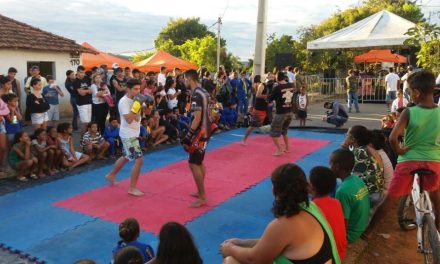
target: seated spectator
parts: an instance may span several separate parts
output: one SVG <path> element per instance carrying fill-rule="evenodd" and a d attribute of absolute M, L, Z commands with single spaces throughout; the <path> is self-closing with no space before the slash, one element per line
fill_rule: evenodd
<path fill-rule="evenodd" d="M 76 152 L 74 146 L 72 134 L 72 129 L 69 123 L 62 123 L 57 126 L 58 137 L 61 149 L 64 155 L 63 158 L 63 166 L 70 168 L 74 168 L 87 162 L 91 159 L 89 156 L 80 152 Z"/>
<path fill-rule="evenodd" d="M 37 175 L 34 172 L 38 164 L 38 160 L 32 155 L 31 148 L 31 141 L 29 135 L 23 131 L 16 134 L 14 140 L 13 145 L 9 153 L 9 164 L 13 169 L 17 171 L 17 179 L 23 182 L 28 181 L 27 176 L 33 179 L 38 179 Z"/>
<path fill-rule="evenodd" d="M 139 249 L 133 246 L 127 246 L 120 250 L 111 263 L 114 264 L 144 264 L 142 253 L 139 250 Z"/>
<path fill-rule="evenodd" d="M 377 151 L 381 158 L 383 163 L 384 169 L 384 191 L 385 197 L 394 172 L 392 163 L 390 159 L 386 150 L 387 150 L 386 141 L 385 135 L 380 131 L 374 131 L 373 134 L 372 142 L 371 142 L 375 150 L 377 150 Z"/>
<path fill-rule="evenodd" d="M 271 177 L 273 187 L 272 191 L 275 197 L 272 210 L 274 214 L 275 218 L 266 228 L 261 238 L 256 240 L 229 239 L 222 243 L 221 248 L 222 255 L 225 259 L 224 263 L 296 263 L 300 261 L 303 263 L 340 263 L 340 260 L 335 241 L 330 227 L 316 204 L 308 201 L 308 184 L 303 170 L 298 166 L 294 164 L 284 164 L 275 169 Z"/>
<path fill-rule="evenodd" d="M 236 126 L 238 116 L 237 115 L 237 109 L 236 111 L 237 105 L 233 103 L 230 103 L 227 107 L 220 111 L 220 124 L 225 130 L 229 130 L 231 128 Z"/>
<path fill-rule="evenodd" d="M 188 264 L 202 264 L 203 262 L 201 258 L 198 250 L 189 231 L 182 225 L 178 223 L 174 222 L 168 222 L 162 226 L 159 235 L 159 243 L 156 257 L 151 260 L 148 264 L 167 264 L 171 263 Z"/>
<path fill-rule="evenodd" d="M 341 203 L 344 215 L 348 243 L 352 243 L 358 240 L 367 227 L 370 213 L 370 199 L 368 189 L 363 181 L 357 176 L 352 173 L 355 162 L 354 156 L 351 151 L 344 149 L 338 149 L 331 154 L 330 159 L 330 165 L 331 169 L 336 176 L 342 180 L 342 183 L 336 191 L 336 197 Z"/>
<path fill-rule="evenodd" d="M 148 139 L 149 136 L 148 129 L 142 125 L 140 126 L 139 143 L 139 144 L 143 152 L 147 151 L 147 147 Z"/>
<path fill-rule="evenodd" d="M 106 155 L 110 144 L 104 139 L 98 131 L 98 124 L 93 121 L 88 124 L 88 131 L 84 134 L 81 142 L 81 146 L 82 146 L 85 153 L 91 157 L 92 160 L 96 153 L 96 158 L 99 160 L 105 159 L 105 155 Z"/>
<path fill-rule="evenodd" d="M 391 109 L 391 113 L 395 113 L 396 112 L 398 108 L 405 107 L 407 106 L 409 102 L 408 101 L 404 96 L 403 91 L 399 89 L 397 92 L 397 97 L 392 103 Z"/>
<path fill-rule="evenodd" d="M 151 260 L 154 256 L 154 252 L 150 245 L 139 242 L 137 240 L 140 234 L 140 228 L 139 224 L 137 220 L 133 218 L 126 218 L 119 226 L 119 235 L 121 239 L 117 244 L 117 245 L 113 250 L 112 254 L 113 256 L 112 261 L 116 261 L 117 257 L 122 249 L 132 246 L 139 250 L 140 254 L 141 252 L 142 262 L 140 263 L 145 263 Z"/>
<path fill-rule="evenodd" d="M 30 83 L 33 92 L 29 94 L 26 99 L 26 106 L 28 110 L 31 115 L 31 119 L 33 128 L 35 130 L 39 128 L 46 128 L 48 120 L 48 115 L 47 111 L 50 109 L 50 105 L 42 94 L 42 82 L 37 78 L 33 77 Z"/>
<path fill-rule="evenodd" d="M 191 117 L 190 117 L 180 114 L 180 110 L 177 107 L 173 109 L 173 118 L 175 118 L 177 123 L 176 127 L 178 128 L 179 134 L 181 137 L 187 133 L 190 127 L 191 121 Z M 174 125 L 174 123 L 170 121 L 173 125 Z"/>
<path fill-rule="evenodd" d="M 64 155 L 61 149 L 60 144 L 58 138 L 58 133 L 56 128 L 54 127 L 48 127 L 46 131 L 47 133 L 47 142 L 48 146 L 52 146 L 53 147 L 49 151 L 53 152 L 53 160 L 51 164 L 49 165 L 49 169 L 56 173 L 61 169 L 63 158 Z"/>
<path fill-rule="evenodd" d="M 333 110 L 331 112 L 327 112 L 327 116 L 323 118 L 323 121 L 325 121 L 328 123 L 336 125 L 336 128 L 339 128 L 343 126 L 348 120 L 348 115 L 346 110 L 344 106 L 335 100 L 334 102 L 325 102 L 324 104 L 324 108 Z"/>
<path fill-rule="evenodd" d="M 64 93 L 62 92 L 60 87 L 54 83 L 54 80 L 52 76 L 47 76 L 48 85 L 43 88 L 43 92 L 42 93 L 45 98 L 49 104 L 50 107 L 48 111 L 47 110 L 48 116 L 48 122 L 52 122 L 52 126 L 56 127 L 58 123 L 59 119 L 59 96 L 64 97 Z"/>
<path fill-rule="evenodd" d="M 348 130 L 347 135 L 342 147 L 349 148 L 353 152 L 355 160 L 355 164 L 353 168 L 353 173 L 361 178 L 366 185 L 369 191 L 371 202 L 371 206 L 373 213 L 383 203 L 385 196 L 383 192 L 384 188 L 384 172 L 383 174 L 384 167 L 382 159 L 376 150 L 371 146 L 372 136 L 372 132 L 363 126 L 353 126 Z"/>
<path fill-rule="evenodd" d="M 167 77 L 165 85 L 165 90 L 167 94 L 167 101 L 168 109 L 172 109 L 171 110 L 178 105 L 178 99 L 177 99 L 181 92 L 180 90 L 176 90 L 176 83 L 173 79 L 172 77 Z"/>
<path fill-rule="evenodd" d="M 347 245 L 346 231 L 343 211 L 340 202 L 329 195 L 333 193 L 336 187 L 336 177 L 329 167 L 317 166 L 312 169 L 309 176 L 311 193 L 314 197 L 313 201 L 320 209 L 324 215 L 332 229 L 341 261 L 345 258 L 345 254 Z"/>
<path fill-rule="evenodd" d="M 381 128 L 387 130 L 387 129 L 390 130 L 393 128 L 395 121 L 395 120 L 392 114 L 388 114 L 382 118 L 382 121 Z"/>
<path fill-rule="evenodd" d="M 118 118 L 116 117 L 110 117 L 109 122 L 104 131 L 104 136 L 105 140 L 109 143 L 109 148 L 108 150 L 110 158 L 115 158 L 116 150 L 121 148 L 121 141 L 119 135 L 119 125 Z"/>
<path fill-rule="evenodd" d="M 152 118 L 151 116 L 148 122 L 148 127 L 150 128 L 151 132 L 151 137 L 150 137 L 153 143 L 153 147 L 157 146 L 164 142 L 168 141 L 168 136 L 164 134 L 166 130 L 164 126 L 160 126 L 160 119 L 161 119 L 158 111 L 154 110 L 152 113 Z"/>
<path fill-rule="evenodd" d="M 52 166 L 54 151 L 53 153 L 54 146 L 49 146 L 47 143 L 47 134 L 45 129 L 41 128 L 35 130 L 33 138 L 31 142 L 33 155 L 38 158 L 38 170 L 37 175 L 40 179 L 46 176 L 44 173 L 44 169 L 47 168 L 47 172 L 51 177 L 56 173 L 50 169 Z"/>
<path fill-rule="evenodd" d="M 175 143 L 179 137 L 179 131 L 176 126 L 171 123 L 172 119 L 173 111 L 170 109 L 166 109 L 162 117 L 159 122 L 159 125 L 165 127 L 165 133 L 168 137 L 168 141 L 171 143 Z"/>
<path fill-rule="evenodd" d="M 23 130 L 23 124 L 22 126 L 23 117 L 18 106 L 18 99 L 17 95 L 13 94 L 6 94 L 2 96 L 2 100 L 6 103 L 9 109 L 9 114 L 5 116 L 4 115 L 6 132 L 8 143 L 11 146 L 14 139 L 15 135 Z"/>

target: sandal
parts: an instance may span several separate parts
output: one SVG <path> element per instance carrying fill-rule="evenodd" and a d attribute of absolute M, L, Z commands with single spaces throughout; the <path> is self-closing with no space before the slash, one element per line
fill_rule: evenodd
<path fill-rule="evenodd" d="M 39 178 L 35 173 L 31 173 L 29 177 L 36 180 L 36 179 L 40 179 Z"/>
<path fill-rule="evenodd" d="M 17 177 L 17 180 L 21 182 L 26 182 L 29 180 L 24 176 L 19 176 L 21 177 Z"/>

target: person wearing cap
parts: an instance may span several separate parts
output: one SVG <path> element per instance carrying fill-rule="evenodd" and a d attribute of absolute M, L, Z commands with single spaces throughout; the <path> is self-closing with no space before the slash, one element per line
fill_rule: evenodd
<path fill-rule="evenodd" d="M 0 75 L 0 178 L 6 174 L 6 167 L 8 166 L 5 166 L 4 161 L 7 151 L 7 139 L 6 134 L 5 121 L 4 116 L 9 115 L 10 111 L 7 105 L 1 98 L 2 95 L 5 94 L 5 90 L 11 89 L 12 84 L 11 80 L 7 77 L 2 75 Z"/>
<path fill-rule="evenodd" d="M 408 87 L 409 89 L 409 86 L 407 80 L 410 74 L 411 75 L 413 72 L 413 68 L 410 64 L 407 68 L 407 72 L 406 74 L 402 76 L 401 80 L 403 83 L 403 92 L 404 98 L 408 101 L 410 101 L 410 97 Z"/>

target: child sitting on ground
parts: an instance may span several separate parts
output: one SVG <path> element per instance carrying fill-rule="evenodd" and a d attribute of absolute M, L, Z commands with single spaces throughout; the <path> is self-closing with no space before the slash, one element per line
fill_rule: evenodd
<path fill-rule="evenodd" d="M 331 154 L 330 159 L 330 165 L 331 169 L 336 176 L 342 180 L 342 183 L 336 191 L 336 199 L 338 199 L 342 206 L 344 215 L 348 243 L 352 243 L 358 240 L 367 227 L 370 213 L 370 201 L 369 192 L 365 184 L 358 176 L 351 174 L 355 163 L 355 159 L 353 153 L 347 149 L 338 149 Z"/>
<path fill-rule="evenodd" d="M 99 160 L 105 159 L 106 154 L 110 144 L 104 139 L 98 131 L 98 126 L 96 122 L 90 122 L 88 125 L 88 130 L 83 136 L 83 138 L 81 142 L 81 146 L 82 146 L 85 153 L 91 157 L 92 160 L 96 153 L 96 158 Z"/>
<path fill-rule="evenodd" d="M 116 152 L 116 150 L 120 150 L 121 146 L 121 143 L 119 135 L 119 122 L 117 117 L 110 117 L 109 122 L 104 131 L 104 136 L 105 140 L 109 143 L 109 150 L 108 148 L 109 156 L 111 159 L 115 158 Z"/>
<path fill-rule="evenodd" d="M 31 141 L 29 135 L 23 131 L 16 134 L 14 140 L 13 145 L 8 157 L 10 166 L 17 171 L 17 179 L 23 182 L 28 181 L 26 175 L 33 179 L 38 179 L 38 178 L 34 171 L 37 166 L 38 162 L 36 158 L 32 156 L 31 147 Z"/>
<path fill-rule="evenodd" d="M 60 123 L 57 128 L 59 143 L 64 155 L 63 158 L 63 166 L 70 168 L 74 168 L 87 162 L 91 159 L 88 155 L 75 151 L 72 134 L 72 129 L 70 123 Z"/>
<path fill-rule="evenodd" d="M 126 247 L 131 246 L 135 247 L 142 253 L 143 257 L 143 262 L 141 263 L 146 263 L 150 261 L 150 260 L 154 258 L 154 252 L 151 246 L 137 241 L 140 234 L 140 228 L 139 224 L 137 220 L 133 218 L 126 218 L 119 226 L 119 235 L 122 240 L 119 241 L 113 251 L 112 264 L 115 258 L 119 251 Z"/>
<path fill-rule="evenodd" d="M 12 93 L 13 94 L 6 94 L 2 96 L 2 100 L 7 104 L 10 111 L 10 113 L 4 117 L 5 121 L 5 125 L 8 142 L 8 145 L 11 146 L 14 140 L 15 135 L 23 130 L 22 121 L 23 118 L 21 114 L 20 110 L 18 106 L 18 96 Z"/>
<path fill-rule="evenodd" d="M 336 177 L 332 171 L 329 168 L 321 166 L 317 166 L 312 169 L 309 176 L 311 193 L 314 197 L 313 202 L 320 208 L 327 220 L 333 231 L 333 233 L 337 246 L 341 262 L 344 258 L 347 245 L 346 230 L 343 211 L 340 202 L 336 199 L 330 197 L 330 194 L 335 190 L 336 184 Z"/>
<path fill-rule="evenodd" d="M 236 125 L 237 119 L 237 115 L 236 104 L 230 103 L 227 107 L 220 111 L 221 116 L 220 117 L 220 123 L 225 130 L 228 130 Z"/>
<path fill-rule="evenodd" d="M 38 174 L 37 172 L 38 177 L 42 178 L 46 176 L 44 173 L 44 169 L 47 168 L 47 171 L 50 176 L 52 176 L 56 173 L 51 169 L 54 156 L 54 152 L 53 151 L 55 147 L 47 144 L 47 134 L 45 129 L 41 128 L 35 130 L 32 142 L 32 149 L 34 156 L 36 156 L 38 160 Z"/>
<path fill-rule="evenodd" d="M 154 141 L 153 142 L 153 147 L 157 146 L 164 142 L 168 141 L 168 136 L 164 134 L 166 130 L 164 126 L 160 126 L 159 124 L 160 118 L 159 112 L 155 109 L 152 113 L 152 115 L 148 121 L 148 127 L 149 127 L 151 131 L 151 135 L 150 140 Z"/>
<path fill-rule="evenodd" d="M 52 146 L 52 149 L 48 150 L 53 152 L 53 160 L 51 164 L 49 169 L 56 173 L 58 172 L 61 167 L 63 158 L 63 153 L 60 147 L 59 141 L 58 140 L 58 136 L 57 129 L 54 127 L 49 126 L 46 131 L 47 133 L 47 142 L 48 146 Z"/>

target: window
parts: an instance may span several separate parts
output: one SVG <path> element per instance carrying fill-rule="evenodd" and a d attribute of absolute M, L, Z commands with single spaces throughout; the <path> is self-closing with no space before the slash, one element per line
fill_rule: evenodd
<path fill-rule="evenodd" d="M 29 70 L 32 66 L 36 65 L 39 66 L 41 76 L 46 77 L 49 75 L 50 75 L 55 79 L 56 79 L 55 64 L 55 62 L 43 61 L 28 61 L 27 64 L 27 69 Z M 30 73 L 28 72 L 28 76 L 30 76 Z"/>

